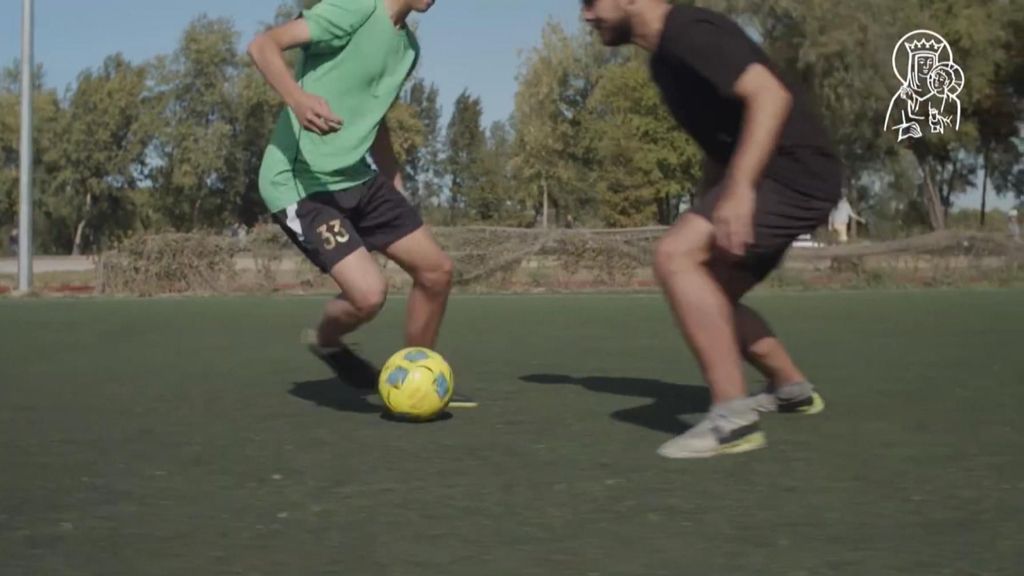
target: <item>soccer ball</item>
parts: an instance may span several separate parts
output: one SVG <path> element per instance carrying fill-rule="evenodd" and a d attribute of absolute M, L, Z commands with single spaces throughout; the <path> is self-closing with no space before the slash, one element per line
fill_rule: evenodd
<path fill-rule="evenodd" d="M 400 418 L 417 421 L 427 421 L 435 418 L 443 411 L 450 401 L 454 388 L 454 383 L 451 368 L 442 356 L 432 350 L 414 347 L 401 350 L 393 355 L 385 364 L 381 371 L 379 383 L 379 391 L 384 403 L 391 414 Z"/>

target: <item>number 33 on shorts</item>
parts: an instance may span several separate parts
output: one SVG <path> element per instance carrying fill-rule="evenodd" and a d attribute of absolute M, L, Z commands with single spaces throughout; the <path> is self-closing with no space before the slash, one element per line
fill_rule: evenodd
<path fill-rule="evenodd" d="M 324 248 L 330 251 L 340 244 L 346 243 L 350 238 L 349 232 L 343 227 L 340 219 L 334 219 L 326 224 L 319 226 L 317 229 L 322 239 Z"/>

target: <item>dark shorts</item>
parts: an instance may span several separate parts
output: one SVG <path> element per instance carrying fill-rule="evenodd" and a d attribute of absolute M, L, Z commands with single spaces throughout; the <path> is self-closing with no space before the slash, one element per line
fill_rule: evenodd
<path fill-rule="evenodd" d="M 807 195 L 784 186 L 770 179 L 764 179 L 757 189 L 756 204 L 754 219 L 754 243 L 748 247 L 744 256 L 739 258 L 716 251 L 708 264 L 712 274 L 733 301 L 737 301 L 779 266 L 792 243 L 801 235 L 813 233 L 828 221 L 829 214 L 839 199 L 840 190 L 836 189 L 833 200 Z M 709 221 L 724 189 L 720 186 L 709 191 L 690 211 Z"/>
<path fill-rule="evenodd" d="M 342 191 L 311 194 L 289 207 L 273 214 L 272 218 L 310 261 L 325 273 L 360 248 L 379 252 L 422 227 L 423 222 L 417 211 L 387 179 L 378 175 L 365 183 Z"/>

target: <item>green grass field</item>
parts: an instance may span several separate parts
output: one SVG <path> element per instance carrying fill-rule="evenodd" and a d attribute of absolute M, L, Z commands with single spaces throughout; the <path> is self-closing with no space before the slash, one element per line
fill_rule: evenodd
<path fill-rule="evenodd" d="M 705 461 L 663 461 L 653 451 L 707 408 L 708 395 L 658 296 L 457 297 L 452 302 L 441 349 L 454 366 L 457 387 L 483 401 L 481 407 L 426 426 L 382 420 L 376 401 L 344 390 L 297 343 L 297 333 L 319 313 L 319 299 L 0 300 L 0 572 L 3 576 L 98 575 L 533 575 L 1020 575 L 1024 571 L 1024 291 L 936 291 L 910 292 L 771 294 L 752 299 L 784 336 L 825 395 L 830 409 L 818 417 L 768 416 L 768 450 Z M 368 355 L 379 362 L 399 346 L 404 302 L 394 298 L 385 314 L 358 337 Z"/>

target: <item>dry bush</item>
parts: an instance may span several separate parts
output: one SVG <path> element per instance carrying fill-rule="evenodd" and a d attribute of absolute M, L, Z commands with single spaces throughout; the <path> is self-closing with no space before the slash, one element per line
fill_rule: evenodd
<path fill-rule="evenodd" d="M 182 234 L 176 233 L 133 237 L 122 242 L 116 251 L 104 254 L 98 267 L 100 292 L 108 294 L 131 294 L 143 296 L 166 294 L 227 292 L 232 288 L 236 275 L 234 257 L 242 250 L 237 241 L 228 238 L 206 234 Z"/>

